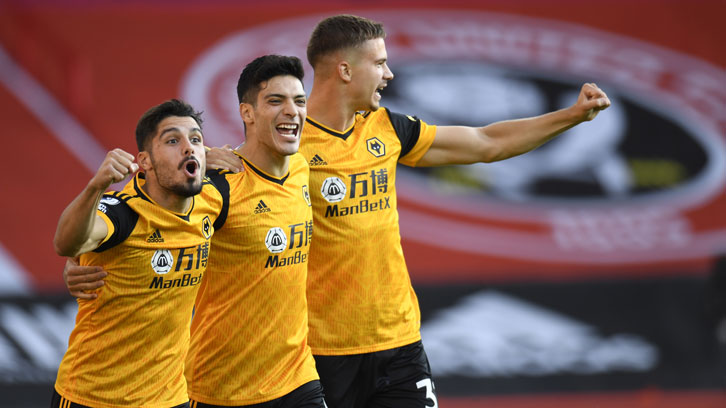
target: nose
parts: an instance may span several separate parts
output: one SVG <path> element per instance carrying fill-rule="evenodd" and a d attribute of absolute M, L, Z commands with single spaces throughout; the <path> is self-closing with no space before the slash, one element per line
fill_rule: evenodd
<path fill-rule="evenodd" d="M 283 114 L 290 117 L 294 117 L 297 115 L 298 111 L 294 101 L 292 100 L 286 100 L 283 104 Z"/>
<path fill-rule="evenodd" d="M 385 69 L 383 78 L 387 80 L 392 80 L 394 77 L 394 75 L 387 64 L 384 64 Z"/>
<path fill-rule="evenodd" d="M 190 156 L 194 154 L 194 150 L 193 146 L 191 142 L 188 138 L 181 138 L 180 144 L 181 142 L 182 146 L 181 151 L 184 157 L 189 156 Z"/>

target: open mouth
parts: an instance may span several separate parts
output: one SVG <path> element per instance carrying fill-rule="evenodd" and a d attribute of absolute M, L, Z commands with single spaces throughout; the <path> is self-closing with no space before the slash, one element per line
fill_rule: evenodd
<path fill-rule="evenodd" d="M 191 178 L 191 177 L 195 177 L 197 173 L 200 169 L 200 165 L 196 159 L 192 157 L 183 162 L 182 163 L 180 167 L 182 167 L 186 175 Z"/>
<path fill-rule="evenodd" d="M 375 94 L 380 100 L 381 97 L 381 93 L 386 86 L 385 84 L 380 86 L 376 89 Z"/>
<path fill-rule="evenodd" d="M 299 133 L 299 125 L 297 124 L 285 123 L 287 124 L 280 124 L 276 126 L 277 131 L 282 135 L 293 138 L 296 138 Z"/>

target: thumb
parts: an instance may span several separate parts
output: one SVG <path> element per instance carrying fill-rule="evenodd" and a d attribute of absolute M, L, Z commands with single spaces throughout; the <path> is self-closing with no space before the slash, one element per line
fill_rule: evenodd
<path fill-rule="evenodd" d="M 132 174 L 138 171 L 139 167 L 137 163 L 131 163 L 130 168 L 130 174 Z"/>

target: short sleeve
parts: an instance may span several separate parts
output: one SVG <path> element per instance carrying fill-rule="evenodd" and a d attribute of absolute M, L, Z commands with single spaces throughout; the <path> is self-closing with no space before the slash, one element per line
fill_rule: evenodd
<path fill-rule="evenodd" d="M 108 229 L 108 233 L 106 237 L 94 252 L 102 252 L 115 246 L 124 241 L 132 232 L 138 220 L 138 214 L 131 209 L 121 197 L 123 195 L 116 193 L 107 193 L 101 199 L 96 213 L 102 218 L 107 225 Z"/>
<path fill-rule="evenodd" d="M 387 110 L 392 125 L 401 143 L 401 152 L 399 158 L 400 163 L 410 166 L 415 166 L 432 145 L 436 132 L 436 126 L 429 125 L 416 117 L 397 113 Z"/>

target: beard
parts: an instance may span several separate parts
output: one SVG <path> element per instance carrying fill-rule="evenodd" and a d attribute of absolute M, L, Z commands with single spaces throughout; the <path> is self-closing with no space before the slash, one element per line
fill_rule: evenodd
<path fill-rule="evenodd" d="M 185 198 L 194 196 L 200 193 L 202 189 L 202 177 L 187 178 L 182 181 L 177 180 L 175 181 L 171 175 L 176 173 L 173 169 L 169 167 L 168 171 L 156 172 L 157 180 L 160 186 L 174 194 Z M 150 155 L 152 165 L 155 169 L 159 169 L 160 163 L 157 163 L 152 153 Z M 186 159 L 181 162 L 176 170 L 177 171 L 183 166 L 187 159 Z M 200 172 L 204 170 L 198 169 L 196 170 Z"/>
<path fill-rule="evenodd" d="M 184 183 L 177 183 L 166 186 L 163 187 L 182 197 L 191 197 L 196 195 L 200 193 L 202 189 L 202 181 L 195 179 L 189 179 Z"/>

